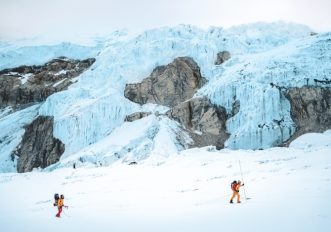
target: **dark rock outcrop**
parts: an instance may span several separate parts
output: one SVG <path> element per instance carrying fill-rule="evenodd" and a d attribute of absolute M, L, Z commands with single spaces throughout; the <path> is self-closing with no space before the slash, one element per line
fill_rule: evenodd
<path fill-rule="evenodd" d="M 53 117 L 47 116 L 38 116 L 31 124 L 26 126 L 24 135 L 16 154 L 19 158 L 17 164 L 17 171 L 21 173 L 30 171 L 34 168 L 44 168 L 59 161 L 59 160 L 65 149 L 65 146 L 60 140 L 53 137 Z"/>
<path fill-rule="evenodd" d="M 148 116 L 151 115 L 151 112 L 138 112 L 131 114 L 127 116 L 126 115 L 125 121 L 130 122 L 132 122 Z"/>
<path fill-rule="evenodd" d="M 219 65 L 223 63 L 231 58 L 230 52 L 226 51 L 221 51 L 223 52 L 219 52 L 217 55 L 216 62 L 215 60 L 215 65 Z"/>
<path fill-rule="evenodd" d="M 314 132 L 323 132 L 328 129 L 331 129 L 331 88 L 313 87 L 304 87 L 300 88 L 291 88 L 285 91 L 285 95 L 290 102 L 291 106 L 291 116 L 297 127 L 295 134 L 289 140 L 284 143 L 285 146 L 287 146 L 295 139 L 301 135 L 305 133 Z"/>
<path fill-rule="evenodd" d="M 70 85 L 72 84 L 72 78 L 76 77 L 86 70 L 88 68 L 95 62 L 94 58 L 83 60 L 74 60 L 63 57 L 60 57 L 40 66 L 22 66 L 15 68 L 7 69 L 0 71 L 0 108 L 11 106 L 14 108 L 23 108 L 32 104 L 43 101 L 52 94 L 66 89 Z"/>
<path fill-rule="evenodd" d="M 219 149 L 224 148 L 224 143 L 229 136 L 229 135 L 226 131 L 226 121 L 228 118 L 226 111 L 223 107 L 218 107 L 211 104 L 207 98 L 194 98 L 190 100 L 182 103 L 167 112 L 167 116 L 177 121 L 183 125 L 190 133 L 191 137 L 194 141 L 193 147 L 199 147 L 211 145 L 215 145 Z"/>
<path fill-rule="evenodd" d="M 141 104 L 150 103 L 154 103 L 170 107 L 175 106 L 193 97 L 198 88 L 205 83 L 205 79 L 201 76 L 200 69 L 196 62 L 192 58 L 186 57 L 175 58 L 173 62 L 165 66 L 160 66 L 154 69 L 150 76 L 144 79 L 141 83 L 131 84 L 126 84 L 124 96 L 134 102 Z"/>
<path fill-rule="evenodd" d="M 154 69 L 151 75 L 140 83 L 126 85 L 125 91 L 124 95 L 130 100 L 140 104 L 151 103 L 155 103 L 173 108 L 166 113 L 168 117 L 177 121 L 183 126 L 183 130 L 189 133 L 194 142 L 190 147 L 200 147 L 213 145 L 220 149 L 224 147 L 224 143 L 230 135 L 226 131 L 226 121 L 230 115 L 227 114 L 224 108 L 212 105 L 207 98 L 192 98 L 196 91 L 205 83 L 205 79 L 201 76 L 200 69 L 193 59 L 186 57 L 181 57 L 176 59 L 171 63 L 166 66 L 160 66 Z M 138 112 L 127 117 L 125 121 L 136 120 L 146 116 L 142 113 Z M 235 102 L 234 107 L 233 114 L 238 113 L 240 106 L 240 102 Z M 225 52 L 223 57 L 229 57 L 229 54 Z"/>

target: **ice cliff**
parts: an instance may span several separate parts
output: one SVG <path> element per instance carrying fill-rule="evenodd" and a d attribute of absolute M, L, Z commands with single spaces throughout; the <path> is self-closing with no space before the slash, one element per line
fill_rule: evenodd
<path fill-rule="evenodd" d="M 168 65 L 178 57 L 191 57 L 200 68 L 201 75 L 208 81 L 196 92 L 194 97 L 207 97 L 211 103 L 225 109 L 229 117 L 225 125 L 230 136 L 225 143 L 225 147 L 236 149 L 261 149 L 279 145 L 292 137 L 297 129 L 291 115 L 291 103 L 284 93 L 288 88 L 311 86 L 330 89 L 331 65 L 331 33 L 312 35 L 310 29 L 303 25 L 279 23 L 259 23 L 223 29 L 215 27 L 205 30 L 186 25 L 170 28 L 161 28 L 147 31 L 137 36 L 130 36 L 125 33 L 115 33 L 110 37 L 92 46 L 75 45 L 66 43 L 56 45 L 22 46 L 4 44 L 0 45 L 0 69 L 10 68 L 22 65 L 39 65 L 59 56 L 65 56 L 72 59 L 80 59 L 95 58 L 93 65 L 79 76 L 75 78 L 75 82 L 64 91 L 51 95 L 40 105 L 25 109 L 24 112 L 7 113 L 9 107 L 1 109 L 0 124 L 1 128 L 0 141 L 0 171 L 13 171 L 15 167 L 15 157 L 10 160 L 22 137 L 23 124 L 32 122 L 37 115 L 54 117 L 53 136 L 65 144 L 65 150 L 58 164 L 51 168 L 87 162 L 97 165 L 106 165 L 117 159 L 133 161 L 144 159 L 150 155 L 164 157 L 186 148 L 192 141 L 187 131 L 181 129 L 181 125 L 165 116 L 169 108 L 155 104 L 138 105 L 124 97 L 125 85 L 140 82 L 151 74 L 156 67 Z M 142 111 L 156 113 L 135 122 L 124 122 L 127 115 Z M 226 50 L 232 56 L 221 64 L 215 64 L 218 53 Z M 21 121 L 24 114 L 29 115 L 22 124 L 15 124 L 17 120 Z"/>

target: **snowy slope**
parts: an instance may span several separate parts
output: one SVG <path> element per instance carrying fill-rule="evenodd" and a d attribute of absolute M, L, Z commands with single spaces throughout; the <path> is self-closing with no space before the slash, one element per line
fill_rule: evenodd
<path fill-rule="evenodd" d="M 107 146 L 104 140 L 113 133 L 115 129 L 122 126 L 126 115 L 141 110 L 141 107 L 127 100 L 123 95 L 125 84 L 137 82 L 148 76 L 156 66 L 168 64 L 175 58 L 181 56 L 190 56 L 199 64 L 202 74 L 210 82 L 196 94 L 208 96 L 215 103 L 231 111 L 234 100 L 240 100 L 240 112 L 228 121 L 227 127 L 231 135 L 226 144 L 230 148 L 238 149 L 243 148 L 254 149 L 271 147 L 275 144 L 286 140 L 294 133 L 295 128 L 290 116 L 289 103 L 270 82 L 280 86 L 301 86 L 307 82 L 311 83 L 314 78 L 323 78 L 330 75 L 331 71 L 329 65 L 330 55 L 330 33 L 311 37 L 309 28 L 300 25 L 280 23 L 269 24 L 259 23 L 234 27 L 226 30 L 221 28 L 211 28 L 207 31 L 191 26 L 184 25 L 172 28 L 163 28 L 147 31 L 135 37 L 128 36 L 124 33 L 115 33 L 109 38 L 92 46 L 71 45 L 66 43 L 52 46 L 18 47 L 6 45 L 0 46 L 0 63 L 2 68 L 23 64 L 40 63 L 59 55 L 77 58 L 96 57 L 96 61 L 90 69 L 77 78 L 78 82 L 73 85 L 66 91 L 52 95 L 39 107 L 38 115 L 54 115 L 54 136 L 62 141 L 66 148 L 62 158 L 88 156 L 85 150 L 92 150 L 100 140 L 104 149 L 98 153 L 99 158 L 116 155 L 117 150 L 113 148 L 111 143 Z M 232 58 L 221 66 L 214 65 L 217 53 L 224 50 L 230 51 Z M 145 139 L 140 139 L 141 143 L 134 146 L 143 146 L 149 135 L 145 133 Z M 163 144 L 153 140 L 149 146 L 153 147 Z M 119 149 L 132 146 L 130 139 Z M 174 142 L 177 152 L 184 147 Z M 11 115 L 13 122 L 17 116 Z M 95 160 L 91 154 L 91 158 L 85 160 Z M 162 146 L 154 149 L 162 150 Z M 276 121 L 282 121 L 280 126 Z M 166 130 L 172 130 L 170 125 Z M 167 135 L 161 137 L 167 140 Z M 177 141 L 172 137 L 170 141 Z M 151 117 L 147 120 L 156 120 Z"/>
<path fill-rule="evenodd" d="M 4 199 L 0 208 L 0 223 L 2 232 L 23 231 L 87 231 L 142 231 L 146 232 L 153 231 L 177 232 L 232 231 L 235 224 L 237 232 L 246 231 L 265 232 L 294 231 L 309 232 L 313 231 L 326 232 L 331 231 L 331 202 L 329 198 L 331 191 L 331 132 L 316 135 L 328 139 L 328 143 L 310 138 L 317 138 L 315 134 L 306 135 L 293 142 L 290 148 L 273 148 L 262 151 L 239 150 L 235 151 L 226 149 L 217 152 L 212 148 L 206 148 L 186 150 L 177 155 L 169 157 L 166 162 L 158 166 L 150 165 L 149 159 L 137 165 L 127 165 L 120 162 L 113 163 L 110 167 L 68 169 L 58 169 L 52 172 L 34 172 L 22 174 L 9 173 L 0 175 L 0 199 Z M 228 204 L 231 195 L 230 184 L 234 179 L 241 179 L 239 161 L 240 159 L 246 188 L 241 190 L 242 204 Z M 64 193 L 65 203 L 69 208 L 64 210 L 60 219 L 55 217 L 56 212 L 52 199 L 55 192 Z M 245 194 L 251 200 L 245 201 Z M 312 145 L 304 147 L 299 144 L 306 144 Z"/>
<path fill-rule="evenodd" d="M 53 170 L 60 167 L 72 167 L 74 163 L 78 167 L 83 166 L 85 167 L 91 164 L 91 166 L 108 166 L 120 159 L 123 162 L 129 164 L 133 162 L 138 162 L 149 157 L 149 162 L 152 164 L 159 164 L 164 162 L 170 155 L 177 155 L 179 150 L 183 150 L 188 147 L 181 144 L 175 144 L 178 142 L 173 138 L 180 136 L 187 140 L 185 144 L 191 141 L 190 137 L 179 130 L 177 123 L 165 117 L 159 118 L 152 115 L 151 116 L 132 122 L 127 122 L 115 129 L 112 133 L 96 143 L 81 150 L 73 155 L 66 157 L 62 157 L 61 161 L 45 169 L 46 170 Z"/>

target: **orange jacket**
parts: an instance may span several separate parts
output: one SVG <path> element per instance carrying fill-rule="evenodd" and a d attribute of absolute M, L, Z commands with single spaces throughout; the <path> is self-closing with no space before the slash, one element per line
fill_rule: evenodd
<path fill-rule="evenodd" d="M 60 198 L 59 200 L 58 198 L 58 203 L 57 204 L 58 208 L 60 208 L 64 205 L 63 201 L 64 200 Z"/>
<path fill-rule="evenodd" d="M 244 185 L 242 184 L 237 183 L 235 186 L 235 191 L 238 192 L 239 192 L 239 188 Z"/>

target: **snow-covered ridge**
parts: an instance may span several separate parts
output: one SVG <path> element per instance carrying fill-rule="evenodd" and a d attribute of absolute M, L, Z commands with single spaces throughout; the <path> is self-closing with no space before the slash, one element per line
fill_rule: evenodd
<path fill-rule="evenodd" d="M 205 31 L 193 26 L 182 25 L 174 28 L 162 28 L 147 31 L 135 37 L 124 36 L 119 33 L 93 47 L 82 46 L 65 43 L 52 46 L 19 47 L 9 46 L 0 46 L 0 67 L 5 68 L 18 65 L 44 62 L 55 56 L 66 56 L 70 58 L 80 58 L 95 57 L 96 61 L 90 69 L 77 78 L 78 82 L 65 91 L 52 95 L 40 107 L 38 114 L 54 116 L 54 136 L 62 141 L 66 147 L 63 159 L 83 151 L 104 138 L 110 135 L 123 125 L 125 116 L 133 112 L 139 111 L 141 107 L 125 99 L 123 95 L 125 84 L 137 82 L 148 76 L 156 66 L 169 64 L 175 57 L 186 56 L 192 57 L 201 68 L 201 73 L 210 82 L 196 94 L 208 96 L 216 104 L 222 106 L 231 111 L 234 100 L 240 100 L 240 112 L 228 121 L 228 129 L 231 135 L 226 145 L 231 148 L 266 148 L 289 138 L 295 129 L 290 114 L 289 102 L 282 96 L 277 88 L 272 87 L 270 83 L 283 87 L 298 86 L 313 83 L 313 79 L 320 79 L 331 74 L 329 63 L 331 50 L 329 41 L 331 34 L 312 36 L 310 29 L 305 26 L 278 22 L 270 24 L 260 23 L 235 27 L 229 29 L 211 28 Z M 217 53 L 224 50 L 230 51 L 232 58 L 219 67 L 214 64 Z M 95 156 L 105 156 L 107 152 L 101 149 Z M 158 143 L 153 141 L 154 151 Z M 274 121 L 282 121 L 281 126 Z"/>
<path fill-rule="evenodd" d="M 11 68 L 23 65 L 41 65 L 55 58 L 63 56 L 68 57 L 74 59 L 85 59 L 96 56 L 101 45 L 93 46 L 85 46 L 74 44 L 68 42 L 64 42 L 59 44 L 53 45 L 27 46 L 22 46 L 12 45 L 8 46 L 0 47 L 0 53 L 1 59 L 0 66 L 0 70 L 7 68 Z"/>

